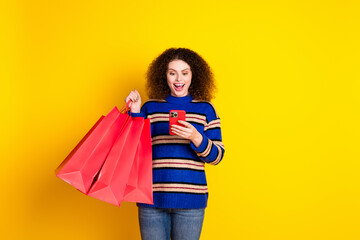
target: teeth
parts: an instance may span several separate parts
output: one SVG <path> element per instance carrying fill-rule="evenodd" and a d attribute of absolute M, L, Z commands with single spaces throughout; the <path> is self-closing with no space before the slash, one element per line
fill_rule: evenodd
<path fill-rule="evenodd" d="M 176 87 L 180 87 L 186 85 L 184 84 L 175 84 Z"/>

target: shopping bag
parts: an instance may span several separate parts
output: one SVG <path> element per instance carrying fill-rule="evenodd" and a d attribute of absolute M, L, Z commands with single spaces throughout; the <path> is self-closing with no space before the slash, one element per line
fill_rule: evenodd
<path fill-rule="evenodd" d="M 80 191 L 86 194 L 90 188 L 93 182 L 95 177 L 103 164 L 122 128 L 129 117 L 129 115 L 120 113 L 128 110 L 127 106 L 119 111 L 115 106 L 106 116 L 102 116 L 86 135 L 66 158 L 55 171 L 56 176 L 75 187 Z"/>
<path fill-rule="evenodd" d="M 139 202 L 149 204 L 153 204 L 152 176 L 152 147 L 151 138 L 150 121 L 149 119 L 145 119 L 142 133 L 138 145 L 137 150 L 126 188 L 124 194 L 123 201 L 132 202 Z"/>
<path fill-rule="evenodd" d="M 133 117 L 128 120 L 120 133 L 107 157 L 105 162 L 87 195 L 120 207 L 121 201 L 126 200 L 136 202 L 143 202 L 153 204 L 152 194 L 152 158 L 151 145 L 150 124 L 149 119 L 145 119 L 140 117 Z"/>

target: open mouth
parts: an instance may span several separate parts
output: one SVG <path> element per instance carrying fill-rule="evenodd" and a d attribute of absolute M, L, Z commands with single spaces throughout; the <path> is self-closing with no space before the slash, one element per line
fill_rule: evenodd
<path fill-rule="evenodd" d="M 180 91 L 183 90 L 183 89 L 185 85 L 186 84 L 174 84 L 174 87 L 176 91 Z"/>

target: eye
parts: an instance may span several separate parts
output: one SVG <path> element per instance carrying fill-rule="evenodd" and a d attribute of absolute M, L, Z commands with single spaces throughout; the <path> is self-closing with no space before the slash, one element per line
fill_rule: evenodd
<path fill-rule="evenodd" d="M 172 72 L 170 72 L 169 75 L 176 75 Z"/>
<path fill-rule="evenodd" d="M 188 72 L 184 72 L 186 73 L 183 73 L 183 75 L 188 75 Z"/>

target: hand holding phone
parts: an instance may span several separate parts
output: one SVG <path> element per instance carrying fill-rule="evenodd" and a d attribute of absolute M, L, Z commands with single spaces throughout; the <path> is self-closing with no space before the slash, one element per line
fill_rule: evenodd
<path fill-rule="evenodd" d="M 175 124 L 176 125 L 183 126 L 177 121 L 180 120 L 185 121 L 186 117 L 186 112 L 183 110 L 171 110 L 169 113 L 169 131 L 170 135 L 176 135 L 171 130 L 171 126 Z"/>

